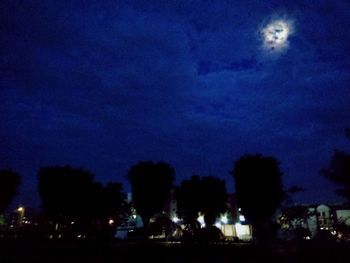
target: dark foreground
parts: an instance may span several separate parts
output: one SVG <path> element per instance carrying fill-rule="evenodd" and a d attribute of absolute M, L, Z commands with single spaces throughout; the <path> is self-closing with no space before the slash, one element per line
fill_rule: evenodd
<path fill-rule="evenodd" d="M 192 263 L 209 262 L 221 263 L 236 262 L 238 263 L 261 262 L 350 262 L 350 244 L 306 242 L 302 244 L 276 244 L 263 247 L 258 247 L 248 244 L 183 244 L 159 242 L 137 243 L 126 243 L 114 242 L 106 244 L 91 242 L 60 242 L 54 241 L 0 240 L 0 262 L 61 262 L 65 263 L 74 262 L 136 262 L 140 263 L 145 262 L 166 262 L 181 263 L 185 262 Z"/>

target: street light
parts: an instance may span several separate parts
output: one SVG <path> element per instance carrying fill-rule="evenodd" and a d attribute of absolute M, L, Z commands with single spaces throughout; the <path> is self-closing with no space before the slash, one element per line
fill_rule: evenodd
<path fill-rule="evenodd" d="M 17 212 L 19 213 L 18 225 L 22 225 L 22 223 L 24 215 L 25 209 L 23 206 L 21 206 L 17 208 Z"/>

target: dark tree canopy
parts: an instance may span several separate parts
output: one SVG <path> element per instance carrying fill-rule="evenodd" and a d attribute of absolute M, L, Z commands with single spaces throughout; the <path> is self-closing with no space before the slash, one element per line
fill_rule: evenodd
<path fill-rule="evenodd" d="M 46 214 L 51 218 L 57 220 L 64 218 L 70 220 L 81 218 L 87 218 L 89 213 L 91 193 L 93 181 L 93 176 L 90 172 L 80 169 L 76 169 L 69 166 L 60 167 L 59 165 L 55 167 L 47 167 L 41 168 L 38 174 L 38 185 L 40 197 L 42 202 L 42 206 Z"/>
<path fill-rule="evenodd" d="M 127 196 L 122 190 L 122 184 L 109 182 L 105 187 L 99 183 L 94 183 L 93 187 L 93 191 L 91 197 L 91 211 L 94 215 L 94 218 L 97 219 L 104 220 L 106 223 L 108 219 L 112 219 L 119 225 L 125 222 L 130 214 L 131 213 L 129 204 L 127 201 Z"/>
<path fill-rule="evenodd" d="M 226 201 L 227 203 L 227 195 L 225 181 L 213 176 L 203 176 L 201 184 L 202 189 L 202 193 L 201 198 L 202 198 L 201 211 L 204 215 L 204 220 L 207 226 L 212 226 L 215 222 L 216 219 L 219 215 L 227 210 Z"/>
<path fill-rule="evenodd" d="M 235 183 L 236 192 L 238 204 L 247 220 L 252 224 L 255 229 L 255 235 L 264 235 L 264 232 L 270 223 L 271 218 L 282 201 L 284 197 L 284 193 L 282 183 L 282 174 L 280 170 L 278 161 L 272 157 L 265 157 L 258 154 L 256 155 L 245 155 L 235 162 L 234 168 L 232 172 Z"/>
<path fill-rule="evenodd" d="M 321 174 L 323 175 L 330 180 L 341 186 L 342 188 L 337 190 L 337 193 L 343 196 L 349 200 L 350 202 L 350 154 L 347 153 L 343 151 L 337 150 L 335 150 L 328 167 L 324 169 L 321 170 Z"/>
<path fill-rule="evenodd" d="M 156 213 L 160 213 L 164 210 L 165 204 L 169 197 L 173 184 L 175 171 L 169 164 L 162 162 L 155 163 L 151 161 L 143 161 L 131 167 L 128 173 L 127 178 L 131 185 L 133 205 L 137 212 L 141 217 L 145 226 L 148 226 L 150 218 Z"/>
<path fill-rule="evenodd" d="M 57 166 L 55 167 L 47 167 L 41 168 L 38 174 L 39 192 L 41 199 L 43 208 L 46 214 L 53 220 L 64 223 L 71 220 L 89 222 L 98 220 L 104 223 L 108 222 L 108 219 L 114 219 L 116 223 L 120 223 L 124 220 L 128 213 L 127 195 L 122 192 L 122 185 L 119 183 L 109 183 L 105 186 L 93 180 L 93 175 L 86 170 L 73 168 L 69 166 Z"/>
<path fill-rule="evenodd" d="M 185 224 L 191 226 L 191 228 L 199 228 L 197 221 L 198 215 L 201 210 L 201 199 L 202 195 L 201 182 L 201 178 L 198 176 L 193 176 L 188 180 L 182 180 L 180 186 L 176 188 L 175 196 L 177 203 L 177 212 L 179 216 L 183 219 Z"/>
<path fill-rule="evenodd" d="M 197 176 L 193 176 L 188 180 L 183 180 L 177 189 L 175 195 L 177 201 L 178 215 L 184 219 L 185 223 L 195 227 L 197 218 L 199 213 L 203 214 L 205 222 L 207 226 L 212 226 L 219 215 L 227 210 L 226 201 L 227 203 L 227 195 L 225 181 L 213 176 L 207 176 L 201 177 Z"/>
<path fill-rule="evenodd" d="M 11 202 L 16 193 L 17 188 L 20 183 L 21 179 L 18 173 L 15 172 L 10 170 L 0 170 L 0 214 L 2 214 Z"/>

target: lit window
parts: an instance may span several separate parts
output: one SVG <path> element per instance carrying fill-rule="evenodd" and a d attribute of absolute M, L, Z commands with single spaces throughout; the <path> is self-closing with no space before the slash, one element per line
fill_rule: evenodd
<path fill-rule="evenodd" d="M 251 234 L 250 231 L 250 230 L 249 226 L 240 224 L 241 223 L 236 223 L 235 225 L 237 236 L 238 237 L 246 236 Z"/>

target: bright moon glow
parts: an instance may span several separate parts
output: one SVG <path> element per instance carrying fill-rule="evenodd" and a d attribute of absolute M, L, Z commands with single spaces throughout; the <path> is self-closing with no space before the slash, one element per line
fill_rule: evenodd
<path fill-rule="evenodd" d="M 288 47 L 288 38 L 293 32 L 293 26 L 291 21 L 280 19 L 276 20 L 274 20 L 266 25 L 261 31 L 261 32 L 263 39 L 264 48 L 268 50 L 269 51 L 280 51 Z"/>

